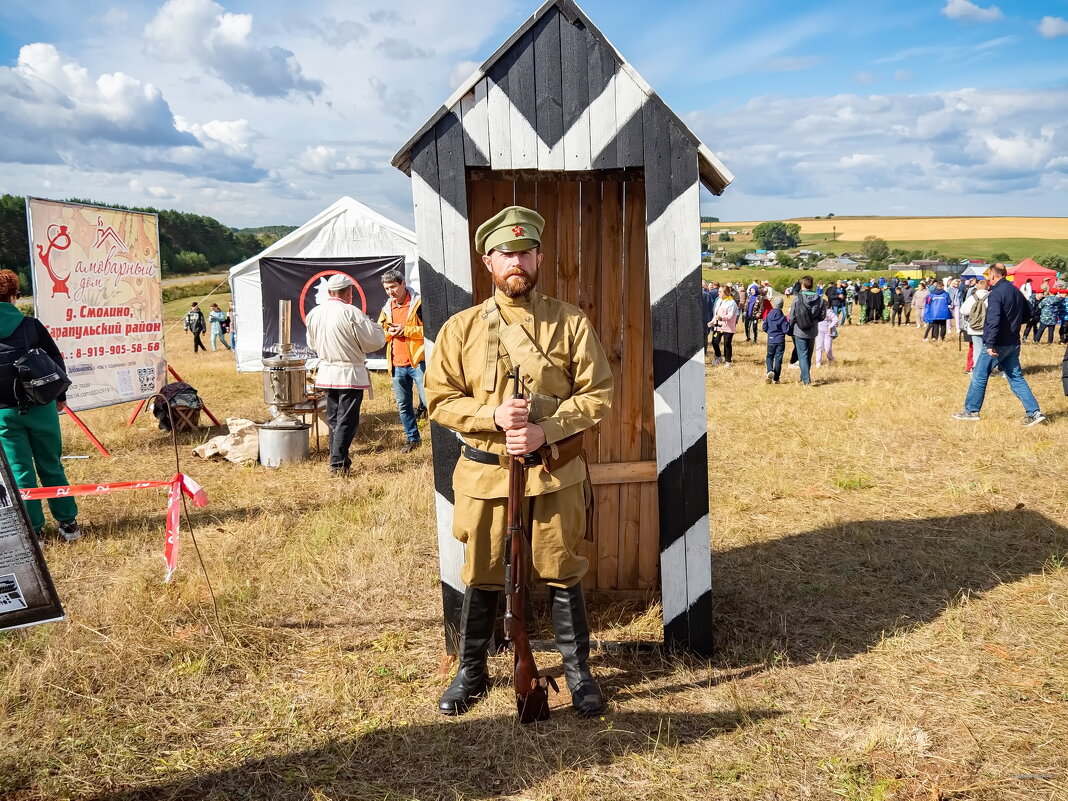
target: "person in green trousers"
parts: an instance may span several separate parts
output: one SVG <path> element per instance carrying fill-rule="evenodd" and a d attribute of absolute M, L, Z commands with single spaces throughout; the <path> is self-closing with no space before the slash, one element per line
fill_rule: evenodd
<path fill-rule="evenodd" d="M 61 353 L 45 327 L 36 319 L 26 317 L 14 304 L 19 295 L 19 279 L 11 270 L 0 270 L 0 409 L 0 442 L 19 489 L 40 486 L 69 486 L 61 460 L 62 448 L 59 414 L 65 407 L 65 394 L 46 405 L 20 409 L 14 390 L 14 362 L 27 351 L 27 340 L 32 344 L 35 332 L 38 346 L 58 364 L 65 368 Z M 48 500 L 51 513 L 58 523 L 61 536 L 70 543 L 82 536 L 77 521 L 78 508 L 73 496 Z M 41 501 L 24 502 L 31 524 L 38 538 L 43 537 L 45 522 Z"/>

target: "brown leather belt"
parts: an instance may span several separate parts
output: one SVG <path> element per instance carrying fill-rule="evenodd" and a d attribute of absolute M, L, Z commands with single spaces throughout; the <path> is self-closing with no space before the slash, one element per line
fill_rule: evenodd
<path fill-rule="evenodd" d="M 510 457 L 506 454 L 499 454 L 475 448 L 465 443 L 462 449 L 462 453 L 465 458 L 479 463 L 507 467 Z M 522 466 L 527 467 L 542 465 L 542 457 L 540 452 L 536 451 L 522 456 Z"/>

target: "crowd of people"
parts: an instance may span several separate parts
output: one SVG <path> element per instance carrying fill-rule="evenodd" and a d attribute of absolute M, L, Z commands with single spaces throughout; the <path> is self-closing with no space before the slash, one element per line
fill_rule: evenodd
<path fill-rule="evenodd" d="M 1020 347 L 1033 336 L 1033 342 L 1051 344 L 1056 330 L 1063 345 L 1068 343 L 1068 289 L 1045 282 L 1036 290 L 1029 278 L 1020 289 L 1008 280 L 1005 265 L 995 264 L 984 275 L 926 281 L 895 278 L 865 282 L 841 280 L 817 285 L 807 274 L 780 295 L 766 280 L 745 286 L 704 282 L 701 302 L 708 343 L 713 352 L 712 366 L 732 367 L 733 341 L 739 320 L 743 321 L 746 342 L 758 342 L 758 330 L 767 335 L 766 382 L 779 384 L 788 337 L 794 345 L 788 364 L 799 368 L 801 384 L 812 385 L 811 369 L 834 361 L 833 344 L 841 326 L 877 324 L 923 328 L 923 341 L 944 341 L 948 332 L 957 333 L 968 346 L 964 371 L 972 376 L 964 411 L 953 416 L 960 420 L 978 420 L 989 376 L 997 372 L 1003 375 L 1025 409 L 1024 426 L 1046 421 L 1023 375 L 1019 360 Z M 1068 395 L 1068 349 L 1064 361 L 1064 387 Z M 794 297 L 789 312 L 785 311 L 785 296 Z"/>

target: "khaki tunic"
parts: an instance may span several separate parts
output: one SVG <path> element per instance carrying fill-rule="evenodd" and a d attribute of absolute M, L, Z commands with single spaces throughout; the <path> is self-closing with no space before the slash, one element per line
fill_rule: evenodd
<path fill-rule="evenodd" d="M 517 361 L 520 365 L 523 389 L 530 402 L 530 420 L 542 426 L 549 445 L 598 424 L 610 408 L 613 395 L 613 378 L 608 360 L 588 318 L 579 308 L 533 291 L 529 300 L 511 299 L 497 291 L 493 299 L 451 317 L 441 329 L 431 353 L 424 383 L 430 419 L 460 434 L 465 442 L 478 449 L 506 455 L 505 436 L 493 422 L 493 411 L 514 393 L 508 375 Z M 581 456 L 549 473 L 540 465 L 525 469 L 524 495 L 535 499 L 523 513 L 531 522 L 533 571 L 551 584 L 570 586 L 583 577 L 589 564 L 575 553 L 585 534 L 584 512 L 593 494 L 585 484 L 588 470 Z M 508 492 L 508 468 L 474 462 L 461 456 L 454 470 L 454 537 L 467 544 L 462 579 L 469 585 L 487 588 L 503 586 L 504 509 Z M 557 495 L 539 502 L 538 496 Z"/>

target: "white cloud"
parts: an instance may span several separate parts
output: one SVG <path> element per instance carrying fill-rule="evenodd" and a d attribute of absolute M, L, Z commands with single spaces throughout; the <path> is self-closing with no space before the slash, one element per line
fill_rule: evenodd
<path fill-rule="evenodd" d="M 63 164 L 80 171 L 132 171 L 143 169 L 192 175 L 213 175 L 240 182 L 260 180 L 266 174 L 256 166 L 248 144 L 251 134 L 241 123 L 210 122 L 198 127 L 175 117 L 159 89 L 120 72 L 93 76 L 85 67 L 61 54 L 53 45 L 38 43 L 22 47 L 15 67 L 0 67 L 0 162 L 28 164 Z"/>
<path fill-rule="evenodd" d="M 257 136 L 246 119 L 231 121 L 214 120 L 201 124 L 190 122 L 179 116 L 175 119 L 178 129 L 193 134 L 204 147 L 210 150 L 219 151 L 235 157 L 247 156 L 251 155 L 251 143 Z"/>
<path fill-rule="evenodd" d="M 1063 18 L 1050 16 L 1044 16 L 1038 26 L 1039 33 L 1045 38 L 1053 38 L 1068 35 L 1068 21 Z"/>
<path fill-rule="evenodd" d="M 855 82 L 862 84 L 869 84 L 874 83 L 877 77 L 875 74 L 869 71 L 858 71 L 854 76 Z"/>
<path fill-rule="evenodd" d="M 376 172 L 377 170 L 362 159 L 353 155 L 341 155 L 336 147 L 320 145 L 308 148 L 297 158 L 297 166 L 308 173 L 325 175 Z"/>
<path fill-rule="evenodd" d="M 1068 150 L 1068 122 L 1060 111 L 1068 104 L 1068 89 L 986 91 L 964 89 L 956 91 L 918 94 L 793 98 L 761 97 L 731 111 L 702 112 L 688 116 L 695 131 L 738 176 L 730 191 L 760 198 L 832 197 L 850 193 L 916 192 L 929 203 L 953 204 L 955 193 L 988 193 L 1047 190 L 1063 176 Z"/>
<path fill-rule="evenodd" d="M 390 87 L 376 75 L 371 75 L 368 79 L 368 83 L 379 101 L 380 109 L 387 115 L 403 121 L 409 119 L 419 102 L 419 97 L 415 91 L 409 88 L 394 89 Z"/>
<path fill-rule="evenodd" d="M 897 69 L 894 74 L 895 80 L 903 82 L 911 81 L 913 78 L 913 74 L 911 71 L 904 69 Z"/>
<path fill-rule="evenodd" d="M 131 179 L 128 184 L 129 190 L 136 194 L 150 197 L 156 200 L 173 200 L 177 197 L 171 191 L 160 185 L 144 186 L 140 180 L 136 179 Z"/>
<path fill-rule="evenodd" d="M 982 22 L 998 21 L 1004 17 L 1001 11 L 997 6 L 982 7 L 967 0 L 947 0 L 946 5 L 942 8 L 941 13 L 951 19 L 967 19 Z"/>
<path fill-rule="evenodd" d="M 428 50 L 417 47 L 408 40 L 394 37 L 390 37 L 379 42 L 375 47 L 375 51 L 390 59 L 398 60 L 421 59 L 432 57 L 434 53 L 433 49 Z"/>
<path fill-rule="evenodd" d="M 457 63 L 451 70 L 449 76 L 449 85 L 450 89 L 455 90 L 475 72 L 481 65 L 479 62 L 465 60 Z"/>
<path fill-rule="evenodd" d="M 176 128 L 171 110 L 159 89 L 121 73 L 104 74 L 94 78 L 84 67 L 60 54 L 52 45 L 39 43 L 23 46 L 14 67 L 0 67 L 0 160 L 27 163 L 59 163 L 71 157 L 82 155 L 102 144 L 169 147 L 196 145 L 196 140 Z"/>
<path fill-rule="evenodd" d="M 191 60 L 198 63 L 236 90 L 262 97 L 282 97 L 294 95 L 316 96 L 323 91 L 322 81 L 306 79 L 301 66 L 292 51 L 276 46 L 262 46 L 251 42 L 253 15 L 228 13 L 213 0 L 168 0 L 144 30 L 145 51 L 156 57 L 175 62 Z"/>

